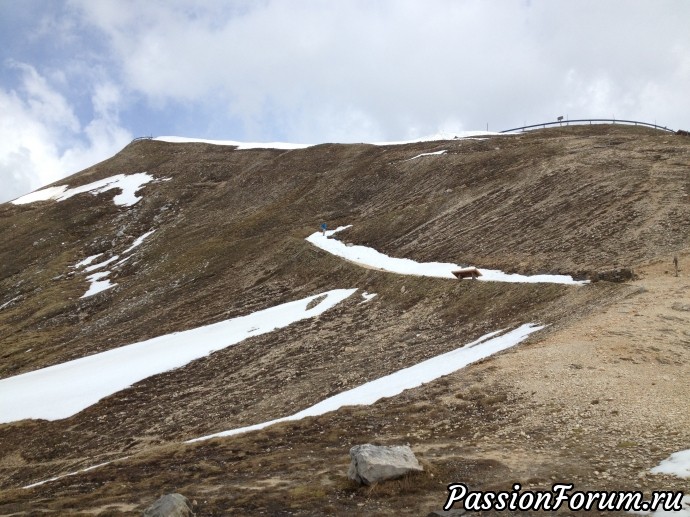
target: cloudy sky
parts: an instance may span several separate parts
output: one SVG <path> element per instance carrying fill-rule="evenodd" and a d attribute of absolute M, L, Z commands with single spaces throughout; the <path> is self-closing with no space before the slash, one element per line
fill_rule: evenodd
<path fill-rule="evenodd" d="M 116 153 L 134 137 L 172 135 L 251 141 L 283 141 L 308 143 L 401 140 L 447 131 L 496 130 L 568 117 L 630 118 L 690 130 L 690 2 L 686 0 L 578 0 L 169 0 L 0 0 L 0 203 L 85 168 Z"/>

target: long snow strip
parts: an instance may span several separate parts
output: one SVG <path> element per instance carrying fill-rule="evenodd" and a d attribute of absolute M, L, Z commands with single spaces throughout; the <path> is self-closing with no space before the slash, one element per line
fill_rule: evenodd
<path fill-rule="evenodd" d="M 440 151 L 424 153 L 420 154 L 408 159 L 407 161 L 409 161 L 417 159 L 421 157 L 446 154 L 447 150 L 440 150 Z"/>
<path fill-rule="evenodd" d="M 188 443 L 219 437 L 224 437 L 262 429 L 277 423 L 297 420 L 308 417 L 321 415 L 338 409 L 344 406 L 363 405 L 370 405 L 383 398 L 395 396 L 407 389 L 414 388 L 456 371 L 472 363 L 518 344 L 528 336 L 545 327 L 529 323 L 521 326 L 500 336 L 501 330 L 487 334 L 476 340 L 448 353 L 442 354 L 407 368 L 398 371 L 326 399 L 293 415 L 249 426 L 222 432 L 190 440 Z"/>
<path fill-rule="evenodd" d="M 235 146 L 239 150 L 262 149 L 275 149 L 286 150 L 303 149 L 317 144 L 307 144 L 280 142 L 243 142 L 231 140 L 219 140 L 195 138 L 175 136 L 160 136 L 153 139 L 153 140 L 171 143 L 203 143 L 217 145 Z M 398 145 L 444 140 L 449 140 L 467 138 L 472 138 L 480 136 L 508 136 L 507 134 L 483 131 L 465 131 L 463 132 L 441 132 L 431 135 L 414 139 L 398 141 L 370 142 L 371 145 L 381 146 Z M 426 153 L 419 156 L 425 156 L 428 154 L 441 154 L 439 153 Z"/>
<path fill-rule="evenodd" d="M 70 188 L 66 185 L 51 187 L 36 191 L 21 197 L 11 202 L 16 205 L 48 200 L 63 201 L 77 194 L 88 192 L 94 195 L 113 189 L 118 189 L 122 191 L 113 197 L 113 201 L 116 205 L 125 206 L 132 206 L 142 199 L 135 194 L 144 185 L 154 179 L 154 177 L 145 172 L 127 175 L 125 174 L 120 174 L 100 180 L 78 187 Z"/>
<path fill-rule="evenodd" d="M 27 489 L 33 488 L 59 479 L 76 475 L 93 470 L 107 465 L 113 462 L 108 461 L 103 463 L 98 464 L 73 472 L 71 472 L 44 480 L 21 487 Z M 127 458 L 127 457 L 119 459 L 120 461 Z"/>
<path fill-rule="evenodd" d="M 312 233 L 306 240 L 329 253 L 359 265 L 384 271 L 407 275 L 412 275 L 456 279 L 452 272 L 459 269 L 466 267 L 451 263 L 429 262 L 417 262 L 410 259 L 390 257 L 372 248 L 358 245 L 348 245 L 330 236 L 352 226 L 351 225 L 340 227 L 330 231 Z M 531 275 L 509 274 L 499 270 L 479 269 L 481 275 L 477 280 L 519 283 L 551 283 L 581 285 L 589 282 L 574 280 L 570 275 Z"/>
<path fill-rule="evenodd" d="M 101 399 L 126 388 L 137 382 L 157 374 L 181 367 L 196 359 L 238 343 L 250 337 L 264 334 L 287 326 L 295 322 L 320 315 L 353 294 L 357 289 L 337 289 L 235 318 L 193 329 L 169 334 L 5 379 L 0 380 L 0 424 L 25 419 L 56 420 L 69 417 L 94 404 Z M 318 303 L 313 308 L 308 305 L 318 299 Z"/>
<path fill-rule="evenodd" d="M 154 138 L 154 140 L 172 143 L 203 143 L 215 145 L 236 146 L 238 150 L 261 149 L 273 149 L 288 150 L 308 148 L 313 144 L 306 144 L 279 142 L 242 142 L 230 140 L 217 140 L 193 138 L 174 136 L 161 136 Z"/>

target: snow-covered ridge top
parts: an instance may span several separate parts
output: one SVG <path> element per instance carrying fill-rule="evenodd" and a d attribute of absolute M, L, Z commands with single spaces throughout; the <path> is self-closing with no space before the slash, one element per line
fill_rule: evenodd
<path fill-rule="evenodd" d="M 204 143 L 216 145 L 236 146 L 238 150 L 259 149 L 278 149 L 285 150 L 302 149 L 319 144 L 308 144 L 277 142 L 242 142 L 230 140 L 218 140 L 194 138 L 175 136 L 160 136 L 152 140 L 174 143 Z M 452 133 L 442 132 L 432 135 L 411 140 L 380 142 L 363 142 L 373 145 L 383 146 L 386 145 L 398 145 L 431 141 L 445 140 L 449 140 L 482 136 L 508 136 L 504 134 L 484 131 L 464 131 L 466 132 Z"/>
<path fill-rule="evenodd" d="M 11 201 L 14 205 L 26 204 L 38 201 L 45 201 L 50 200 L 63 201 L 77 194 L 88 192 L 94 195 L 113 189 L 120 189 L 121 193 L 114 196 L 113 201 L 116 205 L 125 206 L 132 206 L 142 199 L 135 194 L 143 185 L 154 180 L 154 177 L 145 172 L 132 174 L 120 174 L 92 182 L 78 187 L 70 188 L 66 185 L 45 188 L 31 193 Z"/>
<path fill-rule="evenodd" d="M 315 144 L 305 144 L 278 142 L 253 143 L 251 142 L 242 142 L 230 140 L 217 140 L 193 138 L 173 136 L 159 136 L 152 140 L 174 143 L 204 143 L 216 145 L 235 146 L 240 150 L 257 149 L 280 149 L 284 150 L 301 149 L 309 147 Z"/>

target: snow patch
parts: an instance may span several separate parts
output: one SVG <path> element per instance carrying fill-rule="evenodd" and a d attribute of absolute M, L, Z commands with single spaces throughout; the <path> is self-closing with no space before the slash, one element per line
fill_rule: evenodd
<path fill-rule="evenodd" d="M 650 472 L 654 474 L 667 474 L 683 478 L 690 478 L 690 449 L 687 449 L 674 453 L 669 457 L 661 462 L 659 465 L 651 469 Z"/>
<path fill-rule="evenodd" d="M 135 248 L 142 244 L 145 239 L 156 231 L 157 230 L 153 229 L 142 235 L 136 239 L 132 245 L 123 252 L 123 254 L 125 254 L 131 251 Z"/>
<path fill-rule="evenodd" d="M 255 312 L 247 315 L 192 329 L 161 336 L 31 372 L 0 380 L 0 392 L 13 395 L 0 397 L 0 424 L 25 419 L 56 420 L 69 417 L 108 396 L 151 376 L 184 366 L 190 362 L 240 342 L 248 337 L 261 335 L 287 326 L 301 320 L 318 316 L 353 294 L 358 289 L 337 289 Z M 310 302 L 320 297 L 324 298 L 313 307 L 308 308 Z"/>
<path fill-rule="evenodd" d="M 188 443 L 219 437 L 230 436 L 261 429 L 277 423 L 298 420 L 306 417 L 321 415 L 338 409 L 344 406 L 361 405 L 370 405 L 381 399 L 397 395 L 408 389 L 414 388 L 456 371 L 472 363 L 518 344 L 532 333 L 545 327 L 529 323 L 499 336 L 502 331 L 492 332 L 462 347 L 447 353 L 439 355 L 410 367 L 398 371 L 326 399 L 293 415 L 253 425 L 205 436 L 188 441 Z"/>
<path fill-rule="evenodd" d="M 375 293 L 369 293 L 365 291 L 365 292 L 362 293 L 362 298 L 365 300 L 359 303 L 366 303 L 370 301 L 375 297 L 378 295 Z"/>
<path fill-rule="evenodd" d="M 93 255 L 86 258 L 74 265 L 73 268 L 79 268 L 90 264 L 97 258 L 104 254 L 103 253 L 100 253 Z"/>
<path fill-rule="evenodd" d="M 91 282 L 89 289 L 81 298 L 86 298 L 113 287 L 117 285 L 110 282 L 106 277 L 110 274 L 110 270 L 100 273 L 87 276 L 87 280 Z M 111 263 L 119 259 L 120 255 L 115 255 L 104 261 L 92 265 L 88 265 L 103 254 L 103 253 L 90 256 L 71 267 L 76 268 L 87 266 L 83 271 L 90 272 L 102 268 Z M 124 251 L 123 254 L 129 253 L 135 248 L 141 245 L 147 237 L 154 233 L 155 229 L 147 232 L 136 239 L 131 246 Z M 116 267 L 127 261 L 132 256 L 127 256 L 113 265 Z"/>
<path fill-rule="evenodd" d="M 672 475 L 681 478 L 690 478 L 690 449 L 674 453 L 663 461 L 657 466 L 649 470 L 653 474 L 663 474 Z M 684 496 L 682 499 L 682 509 L 678 511 L 673 511 L 659 510 L 652 512 L 647 511 L 631 512 L 627 512 L 632 514 L 656 517 L 690 517 L 690 496 Z"/>
<path fill-rule="evenodd" d="M 324 237 L 330 237 L 335 234 L 337 233 L 345 230 L 352 227 L 354 225 L 347 225 L 345 226 L 340 226 L 333 230 L 326 230 L 324 235 L 326 236 Z"/>
<path fill-rule="evenodd" d="M 98 272 L 91 275 L 87 276 L 87 280 L 90 282 L 90 286 L 88 290 L 80 297 L 83 298 L 89 297 L 116 286 L 118 284 L 112 284 L 109 279 L 105 278 L 110 274 L 110 271 L 106 271 L 102 272 Z"/>
<path fill-rule="evenodd" d="M 85 268 L 84 272 L 89 272 L 104 267 L 109 264 L 118 259 L 120 257 L 116 255 L 102 262 L 91 265 Z"/>
<path fill-rule="evenodd" d="M 17 296 L 4 303 L 1 305 L 0 306 L 0 310 L 1 310 L 7 307 L 13 303 L 14 302 L 20 299 L 20 296 Z"/>
<path fill-rule="evenodd" d="M 28 489 L 48 483 L 59 479 L 75 475 L 93 470 L 98 468 L 110 464 L 110 461 L 95 465 L 76 471 L 57 476 L 22 487 L 24 489 Z M 127 459 L 127 457 L 119 459 L 121 460 Z"/>
<path fill-rule="evenodd" d="M 132 206 L 142 199 L 135 194 L 143 185 L 153 180 L 154 177 L 145 172 L 127 175 L 125 174 L 120 174 L 100 180 L 78 187 L 70 188 L 66 185 L 46 188 L 26 195 L 12 201 L 13 204 L 17 205 L 49 200 L 63 201 L 77 194 L 88 192 L 94 195 L 114 189 L 120 189 L 121 193 L 117 194 L 113 197 L 113 201 L 116 205 L 123 206 Z"/>
<path fill-rule="evenodd" d="M 447 150 L 440 150 L 442 151 L 431 152 L 419 154 L 405 161 L 409 161 L 417 159 L 421 157 L 446 154 Z"/>
<path fill-rule="evenodd" d="M 305 239 L 312 244 L 334 255 L 359 265 L 397 274 L 456 279 L 452 272 L 467 266 L 450 263 L 430 262 L 422 263 L 407 259 L 390 257 L 372 248 L 358 245 L 348 245 L 336 239 L 329 238 L 334 234 L 350 227 L 351 225 L 338 227 L 334 230 L 324 232 L 316 232 Z M 476 280 L 523 283 L 551 283 L 581 285 L 588 283 L 588 281 L 577 281 L 568 275 L 528 275 L 509 274 L 499 270 L 479 269 L 482 276 Z"/>
<path fill-rule="evenodd" d="M 59 198 L 67 190 L 67 186 L 58 186 L 56 187 L 50 187 L 30 193 L 12 201 L 12 204 L 26 204 L 39 201 L 44 201 Z"/>
<path fill-rule="evenodd" d="M 132 257 L 131 255 L 122 259 L 116 263 L 114 264 L 114 268 L 115 267 L 119 266 L 123 264 L 131 258 Z"/>

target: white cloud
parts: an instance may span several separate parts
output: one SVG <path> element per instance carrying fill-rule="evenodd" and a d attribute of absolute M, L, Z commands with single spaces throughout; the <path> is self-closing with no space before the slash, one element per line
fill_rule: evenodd
<path fill-rule="evenodd" d="M 0 89 L 0 181 L 3 187 L 0 193 L 0 202 L 8 201 L 94 164 L 114 154 L 132 139 L 131 134 L 119 125 L 117 110 L 119 94 L 115 86 L 107 83 L 96 86 L 92 96 L 95 117 L 83 128 L 68 100 L 61 94 L 33 67 L 23 63 L 9 63 L 21 75 L 21 87 L 15 90 Z"/>
<path fill-rule="evenodd" d="M 214 105 L 217 118 L 238 118 L 244 122 L 245 135 L 212 135 L 218 137 L 286 138 L 303 141 L 389 139 L 411 136 L 408 132 L 432 133 L 453 120 L 457 129 L 483 129 L 488 121 L 494 130 L 518 123 L 547 121 L 569 109 L 572 116 L 649 117 L 653 111 L 669 116 L 668 125 L 680 125 L 689 117 L 682 72 L 690 55 L 689 2 L 671 0 L 656 2 L 611 1 L 559 2 L 498 2 L 482 0 L 452 0 L 338 1 L 192 2 L 180 0 L 139 2 L 75 0 L 70 4 L 81 13 L 84 22 L 106 33 L 128 89 L 144 94 L 153 105 L 163 107 L 171 103 Z M 684 106 L 684 113 L 665 108 L 674 104 Z"/>
<path fill-rule="evenodd" d="M 176 133 L 204 138 L 302 142 L 403 140 L 436 133 L 488 128 L 494 130 L 551 120 L 558 116 L 632 118 L 687 129 L 690 124 L 690 32 L 686 27 L 690 14 L 690 3 L 685 0 L 624 0 L 564 2 L 545 0 L 337 0 L 147 0 L 66 0 L 54 3 L 44 17 L 21 16 L 27 25 L 6 36 L 22 43 L 0 47 L 0 54 L 32 65 L 12 64 L 21 77 L 21 86 L 9 87 L 13 78 L 0 86 L 0 175 L 5 199 L 85 167 L 118 151 L 132 134 Z M 11 53 L 30 46 L 31 50 L 24 58 Z"/>

